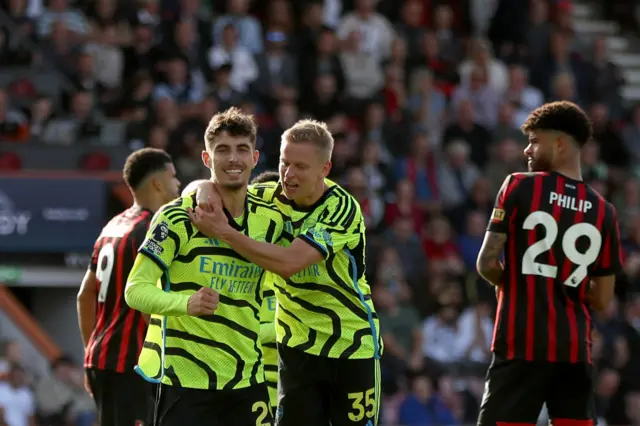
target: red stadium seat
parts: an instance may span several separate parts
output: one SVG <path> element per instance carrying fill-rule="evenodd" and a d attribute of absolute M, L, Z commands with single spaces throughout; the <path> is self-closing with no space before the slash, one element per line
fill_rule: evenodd
<path fill-rule="evenodd" d="M 22 169 L 22 163 L 21 159 L 17 154 L 10 152 L 6 152 L 4 153 L 0 153 L 0 170 L 9 171 L 16 171 Z"/>
<path fill-rule="evenodd" d="M 110 157 L 104 153 L 100 152 L 92 152 L 82 157 L 80 164 L 80 169 L 87 171 L 105 171 L 109 170 L 111 161 Z"/>

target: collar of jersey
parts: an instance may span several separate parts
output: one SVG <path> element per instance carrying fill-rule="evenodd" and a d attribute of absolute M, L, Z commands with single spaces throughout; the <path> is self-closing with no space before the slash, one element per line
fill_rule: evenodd
<path fill-rule="evenodd" d="M 245 196 L 244 207 L 242 218 L 242 224 L 238 224 L 229 211 L 225 208 L 223 208 L 223 211 L 228 220 L 229 224 L 235 229 L 240 232 L 244 232 L 248 230 L 248 214 L 249 210 L 248 205 L 248 198 L 249 197 Z"/>

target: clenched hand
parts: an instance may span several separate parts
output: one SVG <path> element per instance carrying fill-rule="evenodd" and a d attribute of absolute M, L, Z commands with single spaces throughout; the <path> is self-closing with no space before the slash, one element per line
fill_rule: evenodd
<path fill-rule="evenodd" d="M 200 316 L 213 314 L 217 308 L 219 300 L 219 293 L 208 287 L 203 287 L 189 297 L 188 304 L 188 314 L 191 316 Z"/>

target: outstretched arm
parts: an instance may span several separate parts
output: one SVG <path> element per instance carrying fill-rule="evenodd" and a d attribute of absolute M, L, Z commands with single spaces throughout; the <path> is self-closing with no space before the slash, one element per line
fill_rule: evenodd
<path fill-rule="evenodd" d="M 195 211 L 189 210 L 189 215 L 191 220 L 201 232 L 208 236 L 217 238 L 229 245 L 236 252 L 252 262 L 268 271 L 275 273 L 286 279 L 309 266 L 321 261 L 324 257 L 320 250 L 310 243 L 299 238 L 295 239 L 291 245 L 286 247 L 254 240 L 231 227 L 227 218 L 219 206 L 208 213 L 198 206 Z"/>
<path fill-rule="evenodd" d="M 232 249 L 252 262 L 265 269 L 275 273 L 286 279 L 310 266 L 323 260 L 323 256 L 318 250 L 299 238 L 295 239 L 291 245 L 287 247 L 283 247 L 269 243 L 256 241 L 230 227 L 230 231 L 224 235 L 220 235 L 220 239 L 227 243 Z"/>
<path fill-rule="evenodd" d="M 483 278 L 493 285 L 500 286 L 502 282 L 502 278 L 504 271 L 504 265 L 501 263 L 500 258 L 507 238 L 507 234 L 487 231 L 481 248 L 478 256 L 476 265 L 479 273 Z"/>

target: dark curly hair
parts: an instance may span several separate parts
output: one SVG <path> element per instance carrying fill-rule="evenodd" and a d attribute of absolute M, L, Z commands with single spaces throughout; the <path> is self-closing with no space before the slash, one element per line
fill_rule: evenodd
<path fill-rule="evenodd" d="M 236 107 L 231 107 L 225 111 L 214 115 L 210 121 L 205 132 L 205 145 L 208 150 L 215 144 L 215 138 L 225 131 L 231 136 L 236 137 L 248 137 L 255 148 L 257 133 L 257 126 L 252 115 L 246 114 Z"/>
<path fill-rule="evenodd" d="M 279 173 L 276 171 L 264 171 L 252 179 L 251 184 L 256 184 L 270 182 L 278 182 L 279 178 Z"/>
<path fill-rule="evenodd" d="M 590 120 L 582 109 L 574 103 L 565 101 L 558 101 L 545 104 L 533 111 L 521 127 L 522 132 L 526 134 L 532 131 L 540 130 L 557 131 L 568 134 L 577 142 L 580 147 L 584 146 L 592 137 L 592 128 Z"/>
<path fill-rule="evenodd" d="M 165 170 L 168 165 L 172 163 L 172 157 L 163 150 L 152 148 L 143 148 L 132 153 L 126 160 L 123 170 L 123 178 L 126 184 L 133 190 L 137 190 L 145 179 L 153 173 Z"/>

